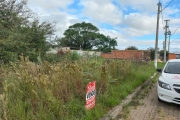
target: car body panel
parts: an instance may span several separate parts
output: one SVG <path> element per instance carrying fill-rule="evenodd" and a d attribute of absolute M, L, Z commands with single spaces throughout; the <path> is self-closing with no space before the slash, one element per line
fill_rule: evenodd
<path fill-rule="evenodd" d="M 166 67 L 169 61 L 170 62 L 178 62 L 180 65 L 180 59 L 175 59 L 171 60 L 167 61 L 167 62 L 164 67 L 160 76 L 158 80 L 159 81 L 160 81 L 169 85 L 171 89 L 171 90 L 166 89 L 159 86 L 158 81 L 157 83 L 157 90 L 158 98 L 163 101 L 171 103 L 180 104 L 180 74 L 165 73 L 165 71 L 164 73 Z M 180 72 L 179 70 L 178 72 Z"/>

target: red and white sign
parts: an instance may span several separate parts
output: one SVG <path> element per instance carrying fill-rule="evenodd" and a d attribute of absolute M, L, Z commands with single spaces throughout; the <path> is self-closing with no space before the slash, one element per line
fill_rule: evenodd
<path fill-rule="evenodd" d="M 94 107 L 95 106 L 95 102 L 96 90 L 96 81 L 92 81 L 94 82 L 89 82 L 91 83 L 87 84 L 86 89 L 86 109 L 88 109 L 88 110 Z"/>

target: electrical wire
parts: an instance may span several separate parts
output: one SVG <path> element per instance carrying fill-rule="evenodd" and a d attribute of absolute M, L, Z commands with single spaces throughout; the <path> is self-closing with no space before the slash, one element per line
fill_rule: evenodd
<path fill-rule="evenodd" d="M 165 6 L 167 7 L 164 7 L 161 11 L 161 12 L 172 3 L 174 0 L 173 0 L 167 5 Z"/>
<path fill-rule="evenodd" d="M 176 32 L 178 28 L 180 28 L 179 26 L 173 33 L 172 35 L 171 33 L 171 36 Z"/>

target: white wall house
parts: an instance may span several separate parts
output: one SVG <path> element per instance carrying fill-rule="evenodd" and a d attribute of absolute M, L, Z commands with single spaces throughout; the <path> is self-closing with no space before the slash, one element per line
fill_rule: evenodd
<path fill-rule="evenodd" d="M 72 52 L 76 52 L 80 55 L 82 56 L 85 55 L 89 55 L 100 56 L 101 54 L 101 52 L 95 51 L 90 51 L 76 50 L 71 50 L 70 49 L 70 47 L 62 47 L 60 48 L 56 47 L 54 48 L 50 48 L 48 52 L 46 53 L 51 54 L 57 54 L 59 50 L 60 51 L 64 51 L 70 50 Z"/>

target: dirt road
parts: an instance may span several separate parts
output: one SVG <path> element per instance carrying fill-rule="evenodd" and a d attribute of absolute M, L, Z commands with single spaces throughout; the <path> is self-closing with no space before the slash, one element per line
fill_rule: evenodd
<path fill-rule="evenodd" d="M 160 101 L 158 101 L 156 90 L 157 90 L 156 83 L 150 83 L 150 85 L 142 90 L 140 94 L 135 98 L 133 100 L 129 105 L 125 106 L 123 111 L 117 116 L 116 120 L 180 120 L 180 105 L 172 104 Z"/>

